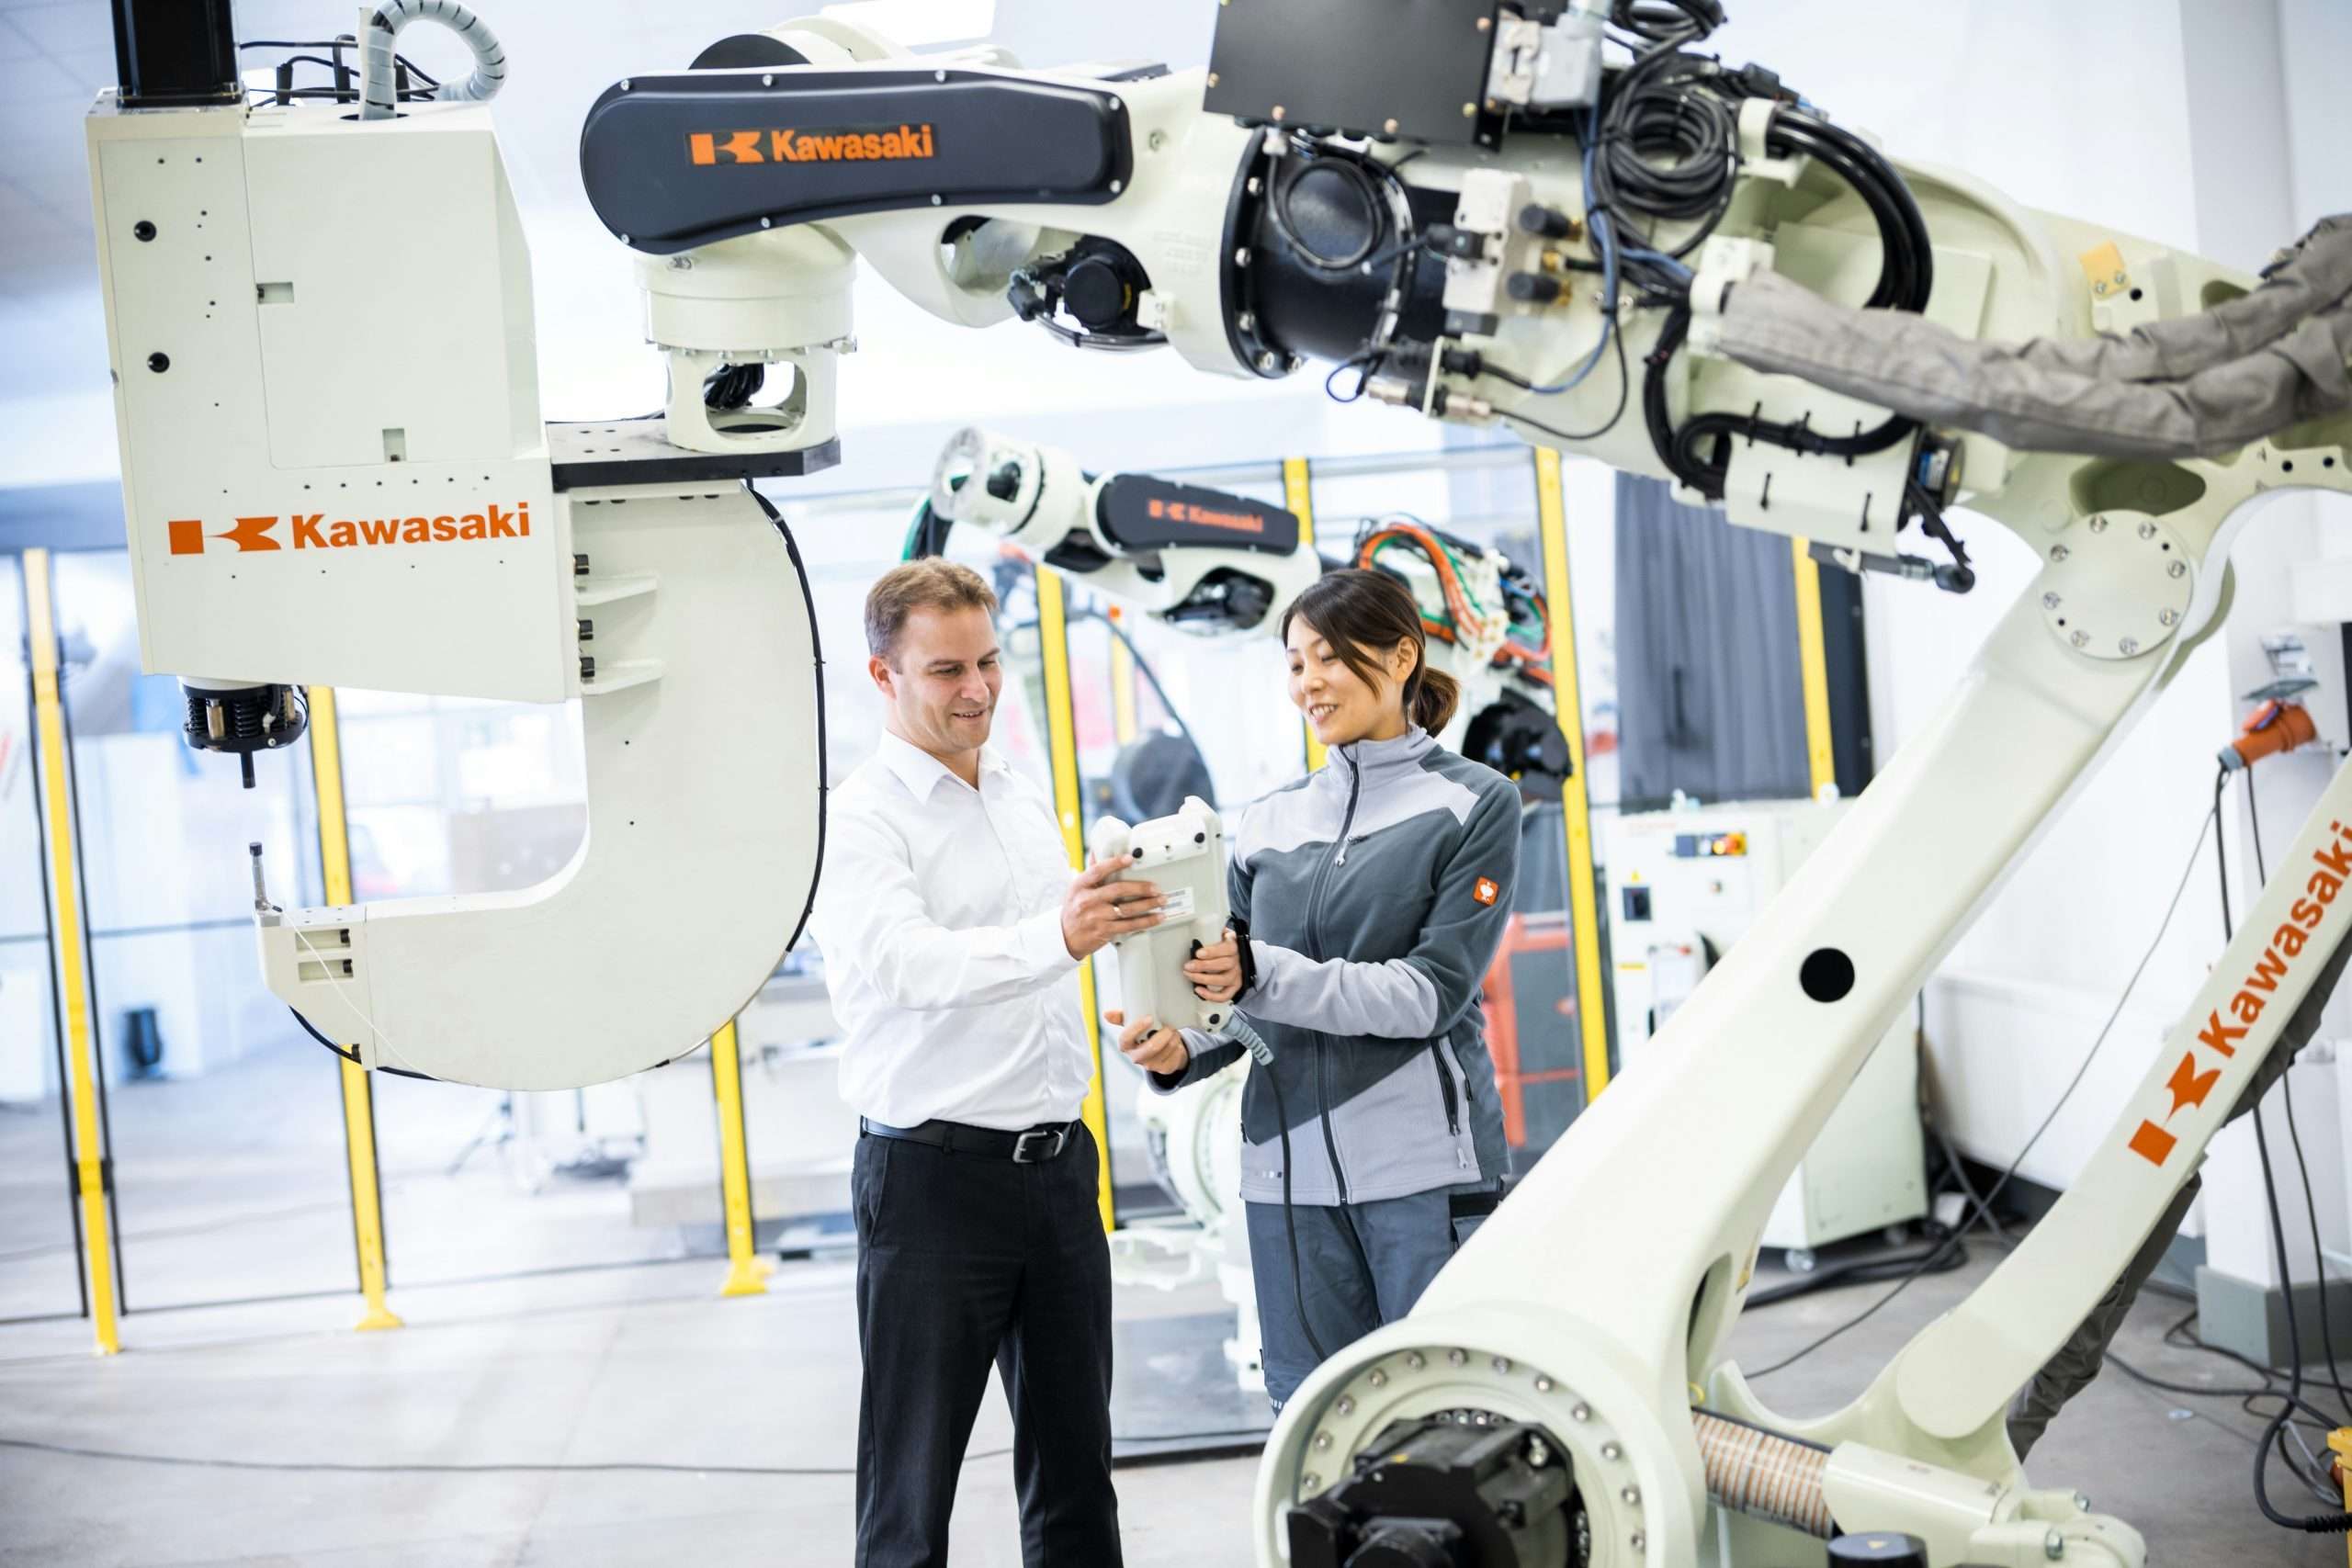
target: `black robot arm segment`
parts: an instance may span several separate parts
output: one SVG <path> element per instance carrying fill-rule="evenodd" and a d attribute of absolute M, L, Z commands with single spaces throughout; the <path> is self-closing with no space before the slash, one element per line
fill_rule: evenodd
<path fill-rule="evenodd" d="M 583 185 L 597 217 L 625 243 L 650 254 L 668 254 L 765 229 L 853 214 L 937 206 L 1110 203 L 1131 177 L 1133 156 L 1127 110 L 1117 92 L 1074 83 L 959 70 L 785 68 L 770 73 L 707 72 L 632 78 L 606 89 L 585 117 L 579 151 Z"/>

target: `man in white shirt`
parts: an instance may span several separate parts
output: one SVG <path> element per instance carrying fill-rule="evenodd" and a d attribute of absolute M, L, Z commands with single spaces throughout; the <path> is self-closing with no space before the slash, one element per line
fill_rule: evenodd
<path fill-rule="evenodd" d="M 1122 1561 L 1110 1464 L 1111 1284 L 1097 1201 L 1098 1153 L 1078 1113 L 1094 1066 L 1082 1032 L 1076 965 L 1113 939 L 1158 923 L 1159 891 L 1148 884 L 1109 882 L 1130 860 L 1103 862 L 1073 877 L 1048 797 L 986 745 L 1001 682 L 992 592 L 969 568 L 931 558 L 900 565 L 875 582 L 865 607 L 870 675 L 886 704 L 879 748 L 830 795 L 823 871 L 811 924 L 844 1035 L 840 1089 L 862 1120 L 851 1189 L 860 1247 L 856 1288 L 864 1371 L 857 1456 L 858 1568 L 935 1568 L 947 1562 L 947 1529 L 958 1473 L 992 1361 L 1012 1410 L 1025 1568 L 1117 1568 Z"/>

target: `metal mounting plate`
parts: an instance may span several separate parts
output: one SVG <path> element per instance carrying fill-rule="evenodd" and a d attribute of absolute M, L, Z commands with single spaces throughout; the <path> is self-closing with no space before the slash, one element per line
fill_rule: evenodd
<path fill-rule="evenodd" d="M 2110 511 L 2078 519 L 2045 549 L 2046 568 L 2041 581 L 2042 614 L 2054 635 L 2087 657 L 2111 660 L 2135 658 L 2170 640 L 2188 612 L 2194 586 L 2195 570 L 2182 540 L 2158 519 L 2140 513 Z"/>

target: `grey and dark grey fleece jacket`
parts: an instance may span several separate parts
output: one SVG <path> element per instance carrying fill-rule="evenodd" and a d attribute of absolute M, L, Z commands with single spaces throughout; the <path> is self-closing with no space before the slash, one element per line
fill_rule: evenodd
<path fill-rule="evenodd" d="M 1238 1006 L 1273 1050 L 1273 1066 L 1253 1072 L 1245 1090 L 1242 1197 L 1252 1201 L 1282 1201 L 1282 1152 L 1272 1073 L 1291 1124 L 1292 1201 L 1306 1204 L 1362 1203 L 1447 1187 L 1489 1184 L 1506 1171 L 1507 1155 L 1491 1059 L 1485 1044 L 1479 990 L 1511 910 L 1520 838 L 1521 797 L 1510 780 L 1441 747 L 1418 727 L 1393 740 L 1360 742 L 1332 750 L 1327 766 L 1246 807 L 1233 833 L 1229 903 L 1251 931 L 1258 980 Z M 1152 1075 L 1163 1092 L 1217 1072 L 1238 1057 L 1240 1046 L 1188 1030 L 1193 1060 L 1182 1075 Z"/>

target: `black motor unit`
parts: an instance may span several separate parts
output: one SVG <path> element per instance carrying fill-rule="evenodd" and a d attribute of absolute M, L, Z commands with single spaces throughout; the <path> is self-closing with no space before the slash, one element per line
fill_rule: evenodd
<path fill-rule="evenodd" d="M 255 751 L 284 747 L 300 738 L 307 728 L 307 705 L 300 687 L 278 682 L 230 688 L 205 688 L 191 684 L 184 685 L 187 716 L 184 732 L 190 745 L 200 750 L 232 753 L 239 756 L 243 787 L 254 787 L 252 756 Z"/>
<path fill-rule="evenodd" d="M 1295 1568 L 1581 1568 L 1586 1550 L 1571 1461 L 1556 1440 L 1540 1427 L 1518 1423 L 1466 1424 L 1458 1413 L 1393 1424 L 1355 1461 L 1353 1475 L 1288 1515 L 1289 1555 Z"/>

